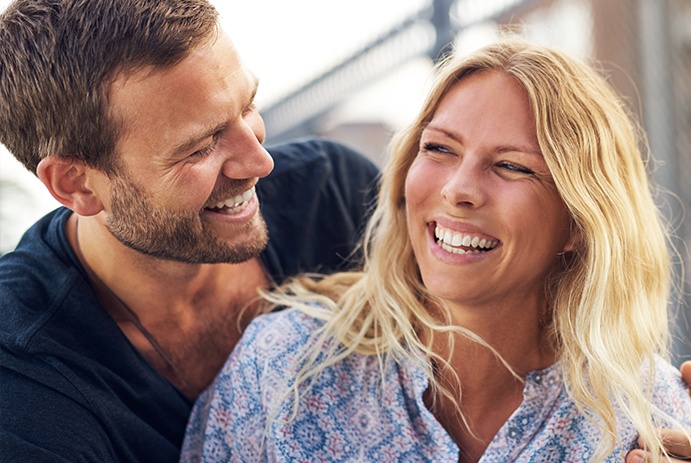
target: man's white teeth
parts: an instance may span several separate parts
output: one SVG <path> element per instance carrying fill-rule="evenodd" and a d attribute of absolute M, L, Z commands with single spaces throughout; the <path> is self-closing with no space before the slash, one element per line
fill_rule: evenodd
<path fill-rule="evenodd" d="M 437 225 L 435 229 L 435 236 L 440 247 L 448 252 L 456 254 L 465 254 L 470 253 L 475 254 L 495 248 L 499 242 L 498 240 L 489 240 L 468 234 L 454 232 Z M 462 249 L 461 246 L 468 248 L 469 247 L 474 249 Z"/>
<path fill-rule="evenodd" d="M 255 192 L 255 186 L 241 194 L 235 196 L 224 201 L 218 202 L 215 206 L 216 209 L 224 209 L 223 211 L 224 213 L 233 214 L 239 212 L 246 207 L 250 199 L 254 196 Z"/>

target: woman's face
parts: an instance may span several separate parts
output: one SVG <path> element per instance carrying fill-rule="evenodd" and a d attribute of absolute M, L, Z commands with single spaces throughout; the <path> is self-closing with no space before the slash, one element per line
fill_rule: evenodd
<path fill-rule="evenodd" d="M 429 125 L 423 130 L 418 154 L 406 176 L 405 191 L 409 234 L 424 284 L 432 294 L 453 303 L 465 306 L 508 303 L 513 305 L 529 301 L 544 306 L 545 277 L 560 263 L 559 253 L 570 248 L 570 219 L 538 146 L 534 119 L 525 90 L 516 80 L 501 72 L 493 71 L 468 76 L 452 87 L 442 100 Z"/>

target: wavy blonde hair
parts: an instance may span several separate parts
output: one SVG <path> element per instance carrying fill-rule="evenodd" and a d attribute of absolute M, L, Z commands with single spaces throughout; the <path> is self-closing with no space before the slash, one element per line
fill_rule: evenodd
<path fill-rule="evenodd" d="M 567 389 L 581 411 L 596 421 L 610 439 L 604 439 L 591 461 L 598 461 L 613 450 L 616 440 L 615 404 L 619 406 L 645 440 L 656 461 L 663 450 L 655 428 L 659 411 L 651 404 L 655 354 L 666 355 L 668 333 L 667 314 L 672 268 L 665 227 L 654 201 L 646 170 L 648 158 L 644 137 L 622 103 L 602 77 L 589 66 L 554 49 L 539 47 L 512 38 L 489 46 L 465 58 L 448 58 L 437 70 L 432 87 L 416 120 L 394 138 L 378 201 L 364 238 L 365 269 L 359 273 L 343 273 L 321 278 L 298 278 L 267 298 L 275 304 L 294 306 L 326 322 L 306 356 L 306 363 L 290 389 L 298 400 L 298 386 L 311 380 L 327 367 L 353 352 L 392 357 L 397 361 L 415 361 L 427 370 L 432 385 L 439 387 L 430 366 L 431 360 L 445 362 L 432 349 L 435 334 L 453 331 L 492 348 L 464 328 L 450 326 L 447 317 L 434 317 L 428 307 L 444 307 L 423 286 L 409 238 L 405 210 L 404 181 L 417 152 L 422 132 L 449 89 L 468 75 L 497 70 L 515 78 L 526 90 L 535 119 L 539 146 L 561 196 L 570 213 L 578 240 L 562 271 L 545 284 L 551 312 L 549 332 L 558 355 Z M 337 339 L 339 348 L 333 347 L 325 360 L 315 361 L 327 339 Z M 646 376 L 641 374 L 641 365 L 649 366 Z"/>

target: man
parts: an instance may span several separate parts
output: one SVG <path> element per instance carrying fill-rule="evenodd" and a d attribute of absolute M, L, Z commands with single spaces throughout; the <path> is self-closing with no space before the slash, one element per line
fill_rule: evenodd
<path fill-rule="evenodd" d="M 0 141 L 37 176 L 65 207 L 48 215 L 29 230 L 15 250 L 0 260 L 0 450 L 3 461 L 122 461 L 133 462 L 176 461 L 193 399 L 213 378 L 250 319 L 257 288 L 268 288 L 301 271 L 332 271 L 347 265 L 373 194 L 374 166 L 342 146 L 316 140 L 263 150 L 264 126 L 252 102 L 258 81 L 242 63 L 230 40 L 217 26 L 217 12 L 204 0 L 17 0 L 4 12 L 0 21 Z"/>
<path fill-rule="evenodd" d="M 39 178 L 64 208 L 48 215 L 29 230 L 15 251 L 0 259 L 0 300 L 3 322 L 0 332 L 0 445 L 3 461 L 176 461 L 193 399 L 212 381 L 249 320 L 257 292 L 301 271 L 332 271 L 347 265 L 373 195 L 377 168 L 343 146 L 317 140 L 275 148 L 270 154 L 263 148 L 264 126 L 253 102 L 258 80 L 243 64 L 228 37 L 218 28 L 216 10 L 203 0 L 17 0 L 4 12 L 0 25 L 0 141 Z"/>

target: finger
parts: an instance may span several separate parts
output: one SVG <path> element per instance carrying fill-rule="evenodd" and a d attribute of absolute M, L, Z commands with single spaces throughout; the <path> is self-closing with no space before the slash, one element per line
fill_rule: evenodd
<path fill-rule="evenodd" d="M 683 380 L 684 380 L 687 385 L 690 389 L 690 396 L 691 394 L 691 361 L 687 361 L 682 364 L 680 368 Z"/>
<path fill-rule="evenodd" d="M 652 461 L 650 453 L 640 449 L 636 449 L 628 453 L 625 460 L 626 463 L 648 463 Z M 683 463 L 689 461 L 691 461 L 691 457 L 677 456 L 679 458 L 673 458 L 676 456 L 670 456 L 668 459 L 664 460 L 667 463 Z"/>
<path fill-rule="evenodd" d="M 691 434 L 691 430 L 686 431 L 679 429 L 662 429 L 660 433 L 665 449 L 671 454 L 680 458 L 686 459 L 687 462 L 691 458 L 691 442 L 689 439 L 689 434 Z"/>
<path fill-rule="evenodd" d="M 633 450 L 627 454 L 625 462 L 628 463 L 643 463 L 647 461 L 646 454 L 646 452 L 642 450 L 638 449 L 634 450 Z"/>
<path fill-rule="evenodd" d="M 665 461 L 669 461 L 676 463 L 687 461 L 691 461 L 691 441 L 689 437 L 691 430 L 686 431 L 679 429 L 660 429 L 660 435 L 664 448 L 672 458 Z M 627 454 L 626 463 L 642 463 L 650 461 L 650 453 L 640 449 L 635 449 Z M 639 436 L 638 443 L 639 447 L 644 448 L 645 444 Z"/>

